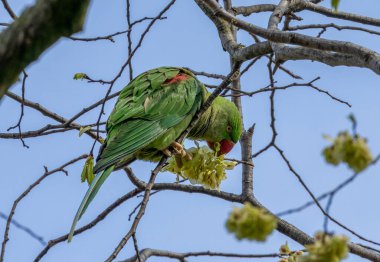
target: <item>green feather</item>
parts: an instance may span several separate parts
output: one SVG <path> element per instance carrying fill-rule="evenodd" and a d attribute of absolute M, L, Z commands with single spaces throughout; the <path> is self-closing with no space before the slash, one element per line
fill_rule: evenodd
<path fill-rule="evenodd" d="M 196 113 L 209 95 L 203 84 L 197 80 L 192 73 L 184 69 L 172 67 L 160 67 L 141 74 L 131 81 L 121 92 L 114 108 L 107 122 L 106 128 L 107 132 L 107 139 L 101 148 L 93 172 L 97 173 L 86 194 L 75 216 L 69 236 L 69 241 L 71 240 L 77 223 L 104 182 L 112 172 L 137 158 L 150 161 L 158 161 L 163 155 L 161 150 L 166 149 L 187 127 Z M 209 108 L 202 116 L 188 136 L 193 139 L 199 139 L 218 142 L 225 139 L 232 141 L 236 143 L 240 137 L 242 130 L 242 124 L 239 112 L 233 103 L 222 97 L 217 97 Z M 182 74 L 176 81 L 169 81 L 180 73 Z M 227 132 L 227 126 L 231 127 L 233 131 Z"/>
<path fill-rule="evenodd" d="M 86 193 L 85 197 L 82 201 L 80 206 L 74 218 L 70 231 L 68 238 L 69 243 L 72 239 L 75 229 L 77 223 L 86 210 L 88 206 L 95 196 L 99 190 L 101 186 L 111 173 L 113 171 L 114 167 L 115 166 L 110 166 L 105 170 L 101 173 L 96 176 L 95 177 Z"/>
<path fill-rule="evenodd" d="M 197 80 L 191 72 L 180 68 L 168 67 L 161 67 L 146 72 L 136 77 L 123 89 L 107 122 L 106 130 L 108 134 L 105 143 L 101 148 L 93 173 L 98 173 L 91 184 L 75 216 L 69 237 L 70 242 L 77 223 L 105 180 L 116 167 L 120 168 L 122 163 L 129 159 L 140 158 L 146 160 L 157 161 L 162 155 L 161 151 L 169 146 L 186 128 L 194 115 L 204 101 L 207 92 L 203 84 Z M 180 73 L 188 78 L 173 82 L 168 81 Z"/>

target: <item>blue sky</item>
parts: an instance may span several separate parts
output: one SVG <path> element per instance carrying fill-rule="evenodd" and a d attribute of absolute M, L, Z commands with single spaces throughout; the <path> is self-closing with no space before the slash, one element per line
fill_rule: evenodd
<path fill-rule="evenodd" d="M 344 166 L 334 167 L 325 165 L 320 152 L 327 144 L 321 134 L 336 135 L 339 131 L 351 128 L 346 116 L 352 111 L 359 121 L 358 132 L 368 138 L 373 154 L 379 153 L 380 143 L 378 117 L 380 113 L 378 76 L 369 70 L 344 67 L 333 68 L 314 62 L 286 62 L 287 67 L 304 78 L 304 83 L 320 76 L 317 86 L 352 104 L 351 108 L 331 100 L 328 96 L 305 87 L 297 87 L 276 93 L 275 102 L 279 144 L 307 184 L 317 196 L 349 177 L 353 173 Z M 224 223 L 233 204 L 206 196 L 166 191 L 152 196 L 145 215 L 140 223 L 137 236 L 140 249 L 148 247 L 176 251 L 200 251 L 205 250 L 250 253 L 275 253 L 280 245 L 288 241 L 292 250 L 301 247 L 276 231 L 265 244 L 237 240 L 225 230 Z M 26 69 L 28 73 L 26 97 L 67 118 L 104 96 L 107 87 L 71 79 L 76 72 L 83 72 L 96 79 L 112 79 L 127 57 L 127 41 L 125 36 L 118 36 L 115 43 L 104 41 L 86 43 L 62 39 Z M 156 23 L 133 59 L 135 75 L 151 68 L 167 65 L 190 67 L 195 70 L 226 74 L 229 70 L 229 57 L 222 49 L 215 27 L 192 1 L 179 0 L 167 14 L 169 19 Z M 0 211 L 8 213 L 15 198 L 44 172 L 43 166 L 53 169 L 90 150 L 93 141 L 85 136 L 78 137 L 78 131 L 25 140 L 30 149 L 23 148 L 20 141 L 0 139 L 0 157 L 3 170 L 0 175 Z M 15 219 L 28 226 L 48 240 L 67 233 L 78 206 L 87 188 L 85 183 L 80 183 L 80 174 L 84 161 L 68 167 L 69 176 L 57 173 L 46 179 L 21 202 L 16 210 Z M 141 199 L 132 199 L 118 208 L 95 228 L 74 238 L 72 244 L 62 243 L 56 246 L 44 257 L 44 261 L 102 261 L 110 254 L 129 228 L 128 215 Z M 332 206 L 332 215 L 349 227 L 372 240 L 379 240 L 380 225 L 378 219 L 380 212 L 375 203 L 380 196 L 378 188 L 380 183 L 379 166 L 374 166 L 362 174 L 360 178 L 337 195 Z M 310 198 L 277 154 L 272 150 L 265 153 L 254 161 L 254 192 L 256 197 L 274 213 L 302 204 Z M 111 2 L 99 0 L 91 3 L 84 32 L 78 35 L 89 37 L 103 35 L 127 29 L 124 1 Z M 254 152 L 266 145 L 271 136 L 268 92 L 243 100 L 246 127 L 256 122 L 253 144 Z M 123 172 L 115 172 L 107 181 L 78 225 L 86 224 L 111 203 L 130 190 L 132 186 Z M 43 248 L 39 243 L 15 227 L 11 227 L 5 261 L 31 261 Z M 301 213 L 284 218 L 309 234 L 322 228 L 323 218 L 319 210 L 313 206 Z M 325 38 L 356 42 L 379 52 L 379 40 L 374 36 L 359 32 L 336 31 L 332 29 L 324 34 Z M 262 59 L 242 79 L 243 90 L 254 90 L 268 85 L 266 61 Z M 358 1 L 343 0 L 340 9 L 378 18 L 379 1 Z M 18 121 L 19 105 L 5 97 L 0 106 L 0 133 Z M 156 15 L 168 1 L 143 1 L 132 2 L 133 19 Z M 34 110 L 26 108 L 22 126 L 24 131 L 37 129 L 52 122 Z M 241 186 L 240 168 L 236 168 L 222 184 L 221 190 L 239 193 Z M 134 172 L 146 181 L 153 166 L 143 162 L 133 163 Z M 303 11 L 304 23 L 326 23 L 332 20 Z M 79 119 L 80 124 L 94 123 L 99 113 L 99 108 Z M 246 19 L 265 27 L 269 14 L 260 14 Z M 10 5 L 17 13 L 33 1 L 10 1 Z M 279 71 L 275 79 L 281 86 L 295 81 Z M 117 257 L 123 259 L 133 255 L 133 248 L 130 242 Z M 129 81 L 126 71 L 115 85 L 115 90 L 121 90 Z M 192 261 L 230 261 L 230 259 L 201 257 L 188 259 Z M 161 173 L 157 181 L 174 181 L 175 177 L 169 173 Z M 355 243 L 356 238 L 330 223 L 330 229 L 337 233 L 347 234 Z M 133 39 L 135 43 L 146 24 L 136 26 Z M 251 44 L 250 36 L 239 31 L 239 41 Z M 0 7 L 0 22 L 10 22 L 8 15 Z M 108 116 L 113 107 L 114 101 L 107 103 L 105 110 Z M 236 146 L 230 157 L 239 157 L 240 147 Z M 20 94 L 20 84 L 16 84 L 10 91 Z M 351 255 L 347 261 L 361 261 L 358 257 Z M 0 220 L 0 233 L 4 230 L 5 221 Z M 154 258 L 150 261 L 167 261 L 167 259 Z M 352 24 L 333 20 L 340 25 Z M 207 79 L 200 78 L 208 83 L 218 83 Z M 238 6 L 246 1 L 234 1 Z M 318 31 L 310 31 L 314 36 Z"/>

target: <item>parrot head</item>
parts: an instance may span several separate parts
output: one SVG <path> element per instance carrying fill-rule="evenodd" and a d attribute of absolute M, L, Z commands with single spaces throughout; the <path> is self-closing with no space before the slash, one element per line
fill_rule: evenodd
<path fill-rule="evenodd" d="M 235 104 L 228 100 L 222 97 L 217 97 L 214 101 L 211 107 L 214 112 L 215 113 L 211 123 L 212 127 L 210 129 L 211 133 L 206 139 L 208 146 L 212 149 L 216 150 L 216 144 L 219 143 L 220 147 L 218 155 L 226 154 L 231 151 L 234 146 L 239 140 L 242 133 L 242 123 L 241 116 Z"/>

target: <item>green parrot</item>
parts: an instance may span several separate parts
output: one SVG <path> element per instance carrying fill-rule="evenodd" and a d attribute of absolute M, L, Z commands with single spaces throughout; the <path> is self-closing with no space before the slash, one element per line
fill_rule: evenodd
<path fill-rule="evenodd" d="M 106 123 L 107 137 L 99 152 L 94 170 L 95 177 L 90 186 L 75 216 L 68 239 L 71 240 L 77 223 L 97 193 L 100 187 L 112 172 L 129 164 L 136 159 L 158 162 L 164 154 L 170 156 L 169 146 L 173 148 L 175 153 L 185 156 L 186 152 L 180 143 L 175 141 L 187 127 L 195 114 L 199 110 L 210 94 L 202 83 L 187 69 L 173 67 L 161 67 L 142 73 L 131 81 L 121 92 L 114 108 Z M 206 141 L 212 150 L 217 142 L 221 145 L 218 154 L 227 154 L 239 140 L 242 132 L 242 123 L 241 116 L 236 106 L 230 101 L 221 97 L 217 97 L 201 117 L 189 134 L 187 138 Z"/>

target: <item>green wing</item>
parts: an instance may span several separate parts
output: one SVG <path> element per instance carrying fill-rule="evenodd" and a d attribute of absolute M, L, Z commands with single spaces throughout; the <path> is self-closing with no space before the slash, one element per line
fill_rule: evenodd
<path fill-rule="evenodd" d="M 107 129 L 108 135 L 106 143 L 99 156 L 94 171 L 96 173 L 106 168 L 115 164 L 122 159 L 133 154 L 154 142 L 172 128 L 178 124 L 188 116 L 193 115 L 200 107 L 203 101 L 206 92 L 204 86 L 189 72 L 183 69 L 177 68 L 163 67 L 148 71 L 138 76 L 123 89 L 113 111 L 110 116 L 107 123 Z M 182 80 L 174 82 L 169 81 L 180 74 L 184 77 Z M 161 150 L 169 145 L 161 145 Z"/>
<path fill-rule="evenodd" d="M 72 242 L 71 241 L 73 237 L 76 225 L 79 220 L 86 210 L 88 206 L 91 202 L 104 182 L 112 172 L 114 170 L 114 166 L 110 166 L 101 173 L 99 174 L 95 177 L 86 193 L 86 194 L 81 203 L 74 218 L 68 237 L 68 242 Z"/>
<path fill-rule="evenodd" d="M 183 120 L 193 116 L 200 107 L 205 98 L 206 91 L 203 85 L 189 72 L 183 69 L 165 67 L 163 68 L 154 69 L 140 75 L 129 83 L 122 91 L 113 111 L 110 116 L 107 123 L 107 129 L 108 135 L 105 143 L 100 151 L 94 171 L 97 174 L 90 186 L 76 214 L 70 231 L 68 241 L 72 239 L 76 225 L 90 203 L 93 199 L 104 182 L 112 172 L 119 161 L 128 157 L 152 143 L 161 147 L 156 149 L 162 149 L 168 146 L 164 144 L 156 143 L 159 138 L 178 124 Z M 180 81 L 169 81 L 174 79 L 181 73 Z"/>

